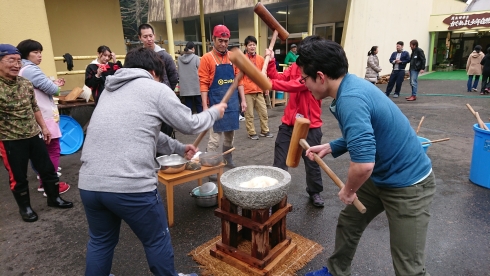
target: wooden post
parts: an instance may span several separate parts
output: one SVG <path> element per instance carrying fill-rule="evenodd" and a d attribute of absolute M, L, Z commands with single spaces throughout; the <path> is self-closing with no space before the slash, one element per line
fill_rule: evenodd
<path fill-rule="evenodd" d="M 222 243 L 226 245 L 231 246 L 236 248 L 238 245 L 238 237 L 237 224 L 229 221 L 225 219 L 222 219 Z M 237 206 L 232 203 L 224 197 L 222 197 L 221 204 L 221 209 L 232 214 L 237 214 Z"/>
<path fill-rule="evenodd" d="M 173 28 L 172 23 L 172 15 L 171 11 L 170 2 L 169 0 L 164 0 L 165 17 L 167 32 L 168 47 L 168 51 L 167 51 L 171 56 L 173 61 L 175 61 L 174 40 Z"/>
<path fill-rule="evenodd" d="M 264 232 L 260 232 L 252 231 L 252 257 L 262 260 L 268 255 L 270 250 L 269 239 L 269 230 L 268 228 L 263 231 Z M 269 209 L 261 209 L 257 210 L 252 210 L 252 220 L 259 223 L 265 223 L 269 218 Z"/>
<path fill-rule="evenodd" d="M 271 248 L 273 248 L 278 244 L 284 240 L 286 239 L 286 219 L 284 216 L 284 218 L 280 220 L 281 221 L 272 226 L 271 238 L 270 242 L 271 246 Z M 272 212 L 273 214 L 277 211 L 283 208 L 287 205 L 287 195 L 281 202 L 277 204 L 272 207 Z"/>
<path fill-rule="evenodd" d="M 242 238 L 246 240 L 251 241 L 252 237 L 251 233 L 251 229 L 244 227 L 242 227 L 241 232 L 241 234 Z M 251 219 L 252 217 L 251 210 L 243 209 L 242 210 L 242 217 L 248 218 Z"/>

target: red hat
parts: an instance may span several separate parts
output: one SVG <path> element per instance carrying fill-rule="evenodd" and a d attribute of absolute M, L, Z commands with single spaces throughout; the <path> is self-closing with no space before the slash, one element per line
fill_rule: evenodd
<path fill-rule="evenodd" d="M 230 38 L 230 32 L 228 28 L 226 26 L 222 25 L 216 25 L 213 30 L 213 36 L 218 37 L 226 38 Z"/>

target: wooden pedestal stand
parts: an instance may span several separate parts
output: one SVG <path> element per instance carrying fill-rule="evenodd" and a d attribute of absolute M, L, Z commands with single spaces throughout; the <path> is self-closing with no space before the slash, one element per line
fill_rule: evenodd
<path fill-rule="evenodd" d="M 238 214 L 236 205 L 232 203 L 224 197 L 221 200 L 221 207 L 215 210 L 215 216 L 221 218 L 222 228 L 222 238 L 221 242 L 217 242 L 215 247 L 210 250 L 211 255 L 241 270 L 254 275 L 269 275 L 271 270 L 288 257 L 296 246 L 286 234 L 286 214 L 292 210 L 292 205 L 287 203 L 287 195 L 282 201 L 272 207 L 272 215 L 269 214 L 269 209 L 247 210 L 242 210 L 242 215 Z M 251 253 L 238 250 L 239 238 L 251 241 L 252 244 Z M 240 231 L 238 225 L 242 225 Z"/>

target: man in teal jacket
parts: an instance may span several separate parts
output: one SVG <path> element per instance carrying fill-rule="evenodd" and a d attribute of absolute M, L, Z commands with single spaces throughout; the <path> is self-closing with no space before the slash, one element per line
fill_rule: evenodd
<path fill-rule="evenodd" d="M 391 251 L 395 275 L 427 275 L 425 264 L 425 247 L 428 224 L 430 217 L 429 208 L 436 190 L 435 179 L 431 163 L 407 118 L 396 105 L 377 88 L 365 80 L 348 73 L 348 64 L 346 55 L 340 44 L 313 35 L 304 40 L 298 50 L 299 57 L 296 63 L 301 69 L 303 82 L 317 99 L 332 97 L 330 111 L 338 121 L 342 137 L 325 144 L 312 147 L 305 153 L 311 160 L 316 152 L 321 158 L 330 153 L 335 158 L 347 152 L 350 158 L 347 180 L 338 195 L 341 201 L 347 205 L 341 212 L 338 219 L 334 252 L 327 261 L 327 267 L 334 276 L 351 275 L 351 263 L 364 230 L 373 219 L 384 211 L 388 219 Z M 353 205 L 353 201 L 358 198 L 368 211 L 362 215 Z"/>

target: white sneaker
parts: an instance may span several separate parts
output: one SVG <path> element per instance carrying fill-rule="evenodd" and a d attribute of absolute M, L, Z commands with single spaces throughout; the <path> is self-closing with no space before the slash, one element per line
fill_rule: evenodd
<path fill-rule="evenodd" d="M 58 172 L 62 170 L 61 166 L 60 168 L 59 166 L 57 170 Z"/>
<path fill-rule="evenodd" d="M 239 116 L 239 121 L 245 121 L 245 117 L 244 117 L 240 115 Z"/>
<path fill-rule="evenodd" d="M 57 175 L 59 178 L 62 174 L 63 173 L 57 172 Z M 36 177 L 39 181 L 40 177 L 38 174 Z"/>

